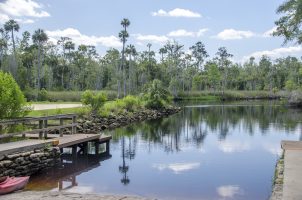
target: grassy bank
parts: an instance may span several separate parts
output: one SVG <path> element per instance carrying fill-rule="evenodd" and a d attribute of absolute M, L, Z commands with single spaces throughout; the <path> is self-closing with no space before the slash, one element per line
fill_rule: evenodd
<path fill-rule="evenodd" d="M 54 115 L 65 114 L 69 114 L 74 113 L 81 117 L 88 114 L 89 113 L 89 109 L 85 107 L 81 107 L 79 108 L 66 108 L 58 109 L 40 110 L 32 111 L 29 113 L 28 113 L 27 117 L 36 117 L 45 116 Z"/>
<path fill-rule="evenodd" d="M 79 102 L 81 101 L 81 97 L 84 91 L 48 91 L 44 90 L 40 96 L 38 97 L 38 101 L 57 102 Z M 117 95 L 117 93 L 116 91 L 107 90 L 97 91 L 99 92 L 104 92 L 107 96 L 108 100 L 112 100 L 116 99 Z M 35 91 L 25 91 L 24 94 L 28 101 L 37 101 Z"/>
<path fill-rule="evenodd" d="M 240 91 L 226 90 L 223 95 L 222 91 L 200 91 L 180 92 L 178 95 L 175 99 L 180 100 L 231 100 L 235 100 L 256 99 L 276 99 L 283 98 L 287 97 L 287 96 L 286 92 L 281 91 L 279 92 L 275 92 L 275 93 L 268 91 Z"/>

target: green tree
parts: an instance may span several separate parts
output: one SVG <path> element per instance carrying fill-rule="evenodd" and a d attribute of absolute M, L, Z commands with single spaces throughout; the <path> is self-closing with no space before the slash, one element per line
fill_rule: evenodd
<path fill-rule="evenodd" d="M 37 30 L 36 30 L 32 37 L 32 39 L 35 45 L 37 46 L 38 50 L 38 65 L 37 69 L 38 73 L 37 88 L 39 90 L 41 89 L 41 85 L 40 81 L 41 77 L 42 61 L 43 48 L 48 39 L 48 37 L 44 31 L 45 30 L 39 29 Z"/>
<path fill-rule="evenodd" d="M 126 81 L 125 68 L 124 64 L 125 66 L 125 46 L 127 39 L 129 36 L 128 31 L 127 33 L 127 28 L 130 24 L 130 21 L 128 19 L 124 18 L 121 22 L 121 24 L 123 28 L 123 29 L 119 34 L 119 36 L 123 44 L 122 51 L 122 56 L 121 67 L 123 79 L 124 91 L 124 95 L 125 97 L 127 93 L 126 90 Z"/>
<path fill-rule="evenodd" d="M 282 4 L 281 4 L 277 10 L 278 15 L 279 14 L 284 14 L 280 19 L 275 22 L 275 23 L 277 27 L 273 34 L 275 36 L 283 36 L 284 38 L 284 43 L 286 43 L 290 41 L 294 41 L 299 44 L 301 44 L 302 42 L 302 32 L 301 28 L 302 16 L 302 1 L 300 0 L 287 0 Z"/>
<path fill-rule="evenodd" d="M 27 113 L 28 109 L 25 98 L 18 85 L 10 74 L 0 71 L 0 111 L 1 109 L 0 115 L 0 119 L 12 118 L 24 116 Z"/>
<path fill-rule="evenodd" d="M 9 32 L 11 32 L 11 38 L 13 46 L 13 51 L 15 55 L 16 50 L 15 41 L 14 35 L 14 31 L 17 32 L 18 32 L 20 28 L 19 24 L 14 20 L 12 19 L 8 21 L 4 24 L 4 29 Z"/>
<path fill-rule="evenodd" d="M 146 106 L 148 108 L 155 109 L 159 109 L 164 108 L 169 102 L 170 104 L 170 99 L 169 92 L 166 90 L 164 88 L 161 81 L 157 79 L 155 79 L 150 86 L 147 91 L 146 96 L 145 94 Z"/>
<path fill-rule="evenodd" d="M 96 113 L 104 104 L 107 100 L 107 95 L 105 93 L 101 92 L 93 92 L 89 90 L 86 90 L 82 95 L 81 102 L 85 105 L 91 106 L 92 112 Z"/>

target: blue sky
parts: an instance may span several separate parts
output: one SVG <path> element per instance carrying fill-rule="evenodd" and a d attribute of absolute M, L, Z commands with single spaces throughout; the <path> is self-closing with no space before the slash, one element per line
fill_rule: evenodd
<path fill-rule="evenodd" d="M 205 44 L 210 56 L 214 57 L 218 47 L 225 46 L 233 54 L 235 61 L 244 61 L 251 55 L 259 58 L 263 53 L 274 58 L 287 55 L 300 56 L 302 52 L 302 48 L 293 44 L 282 46 L 283 39 L 272 37 L 268 34 L 274 27 L 274 21 L 280 17 L 274 13 L 283 0 L 255 0 L 251 1 L 243 0 L 109 0 L 4 0 L 0 0 L 0 23 L 4 23 L 9 18 L 17 19 L 21 25 L 21 32 L 27 30 L 32 32 L 38 28 L 46 30 L 52 42 L 62 36 L 72 37 L 77 44 L 83 43 L 90 45 L 96 45 L 101 56 L 109 47 L 122 48 L 118 38 L 118 33 L 121 29 L 120 22 L 122 18 L 128 18 L 131 24 L 128 30 L 130 34 L 129 44 L 134 44 L 138 50 L 146 50 L 146 43 L 152 43 L 152 49 L 156 51 L 168 40 L 175 40 L 185 45 L 185 51 L 196 42 L 201 41 Z"/>

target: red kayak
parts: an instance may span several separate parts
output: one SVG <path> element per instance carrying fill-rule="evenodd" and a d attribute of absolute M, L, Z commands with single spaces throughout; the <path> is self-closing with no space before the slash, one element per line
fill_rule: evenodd
<path fill-rule="evenodd" d="M 1 195 L 13 192 L 19 190 L 23 189 L 26 185 L 28 183 L 29 177 L 30 176 L 25 176 L 27 177 L 7 177 L 3 179 L 0 183 L 0 195 Z"/>

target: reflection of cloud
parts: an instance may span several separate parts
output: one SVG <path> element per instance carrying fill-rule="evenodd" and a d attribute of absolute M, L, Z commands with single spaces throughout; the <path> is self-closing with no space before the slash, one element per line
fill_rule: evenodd
<path fill-rule="evenodd" d="M 230 153 L 239 152 L 245 151 L 250 149 L 250 145 L 246 142 L 236 141 L 221 141 L 219 145 L 219 149 L 222 151 L 226 153 Z"/>
<path fill-rule="evenodd" d="M 281 156 L 282 154 L 282 149 L 281 149 L 279 144 L 275 144 L 265 143 L 267 144 L 263 144 L 263 148 L 267 151 L 274 155 Z"/>
<path fill-rule="evenodd" d="M 93 187 L 89 186 L 77 186 L 73 187 L 65 191 L 72 193 L 76 193 L 83 194 L 92 193 L 93 191 Z"/>
<path fill-rule="evenodd" d="M 199 162 L 194 162 L 196 163 L 180 163 L 164 164 L 153 164 L 153 166 L 152 167 L 157 169 L 161 171 L 168 169 L 172 171 L 176 174 L 180 174 L 182 172 L 187 171 L 201 167 Z"/>
<path fill-rule="evenodd" d="M 217 188 L 217 193 L 218 193 L 220 197 L 227 198 L 231 198 L 235 196 L 235 195 L 240 193 L 240 187 L 235 185 L 224 185 L 226 186 L 221 186 Z"/>

